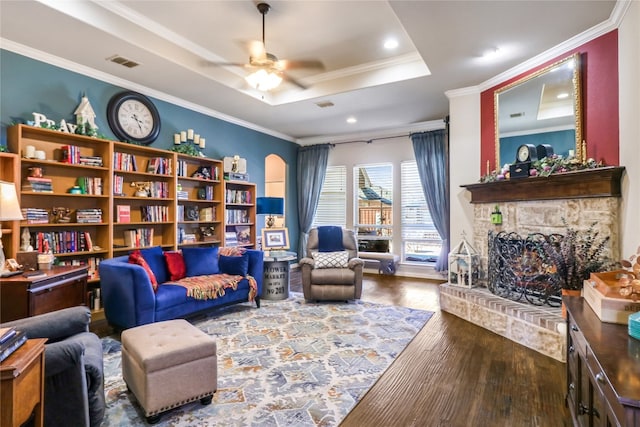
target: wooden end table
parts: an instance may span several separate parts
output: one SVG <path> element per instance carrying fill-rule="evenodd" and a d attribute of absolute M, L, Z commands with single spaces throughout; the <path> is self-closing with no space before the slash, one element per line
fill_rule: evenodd
<path fill-rule="evenodd" d="M 43 426 L 44 396 L 44 368 L 45 362 L 44 357 L 45 343 L 48 339 L 29 339 L 11 355 L 0 363 L 0 426 L 15 427 L 22 425 L 33 416 L 34 420 L 34 426 L 39 427 Z"/>

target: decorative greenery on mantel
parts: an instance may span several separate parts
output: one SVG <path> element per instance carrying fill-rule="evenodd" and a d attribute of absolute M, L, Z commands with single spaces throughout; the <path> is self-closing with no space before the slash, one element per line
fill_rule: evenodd
<path fill-rule="evenodd" d="M 602 162 L 597 162 L 590 157 L 585 163 L 576 158 L 564 158 L 558 155 L 554 155 L 536 161 L 531 164 L 530 177 L 543 176 L 547 176 L 574 171 L 593 169 L 607 166 Z M 508 164 L 503 167 L 501 171 L 494 171 L 487 175 L 481 177 L 479 182 L 491 182 L 505 180 L 509 179 L 508 173 L 509 169 Z"/>

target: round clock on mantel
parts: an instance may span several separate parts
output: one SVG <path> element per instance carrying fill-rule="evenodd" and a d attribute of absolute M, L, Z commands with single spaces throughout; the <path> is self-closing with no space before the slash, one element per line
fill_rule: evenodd
<path fill-rule="evenodd" d="M 161 126 L 159 113 L 155 106 L 150 99 L 139 93 L 131 91 L 124 91 L 113 96 L 110 100 L 107 107 L 107 117 L 109 125 L 116 137 L 123 141 L 127 141 L 147 145 L 155 141 L 159 135 Z"/>
<path fill-rule="evenodd" d="M 516 154 L 516 162 L 522 163 L 525 162 L 530 162 L 538 160 L 537 149 L 535 145 L 531 144 L 523 144 L 518 147 Z"/>

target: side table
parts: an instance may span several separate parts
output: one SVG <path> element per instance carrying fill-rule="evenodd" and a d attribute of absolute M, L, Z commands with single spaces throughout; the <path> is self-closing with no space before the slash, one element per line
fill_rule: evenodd
<path fill-rule="evenodd" d="M 33 416 L 33 425 L 37 427 L 43 427 L 44 395 L 44 345 L 47 339 L 29 339 L 25 343 L 6 359 L 0 363 L 0 425 L 10 427 L 21 426 Z"/>
<path fill-rule="evenodd" d="M 289 262 L 297 258 L 296 252 L 276 251 L 271 251 L 267 254 L 265 251 L 264 262 L 263 289 L 262 289 L 261 298 L 267 300 L 283 300 L 289 298 L 289 275 L 290 267 Z"/>

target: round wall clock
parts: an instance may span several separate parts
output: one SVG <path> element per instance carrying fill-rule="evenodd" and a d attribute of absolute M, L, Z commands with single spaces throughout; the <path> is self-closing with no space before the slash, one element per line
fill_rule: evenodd
<path fill-rule="evenodd" d="M 109 125 L 116 137 L 123 141 L 127 141 L 134 142 L 146 145 L 150 144 L 157 139 L 160 131 L 160 116 L 155 106 L 150 99 L 143 95 L 132 91 L 125 91 L 113 96 L 110 100 L 107 107 L 107 117 Z"/>

